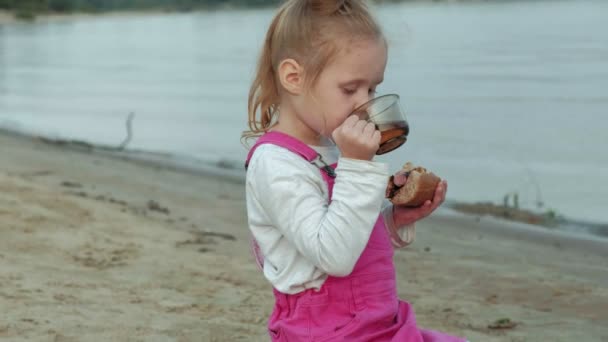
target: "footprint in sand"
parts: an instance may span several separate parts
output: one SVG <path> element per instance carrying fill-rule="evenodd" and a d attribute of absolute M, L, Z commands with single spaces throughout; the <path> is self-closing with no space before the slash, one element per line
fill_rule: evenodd
<path fill-rule="evenodd" d="M 83 266 L 101 270 L 128 265 L 128 261 L 138 256 L 138 247 L 133 243 L 129 243 L 119 247 L 105 247 L 93 246 L 87 242 L 76 254 L 72 255 L 72 260 Z"/>
<path fill-rule="evenodd" d="M 191 232 L 194 238 L 183 241 L 180 241 L 175 244 L 175 247 L 178 248 L 186 246 L 204 246 L 198 248 L 198 251 L 202 253 L 213 251 L 213 250 L 205 246 L 214 246 L 218 244 L 217 239 L 218 238 L 229 241 L 235 241 L 236 239 L 234 236 L 229 234 L 216 232 Z"/>

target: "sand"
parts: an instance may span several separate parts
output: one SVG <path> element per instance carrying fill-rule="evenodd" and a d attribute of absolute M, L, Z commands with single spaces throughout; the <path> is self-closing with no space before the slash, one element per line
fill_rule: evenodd
<path fill-rule="evenodd" d="M 43 143 L 39 140 L 0 133 L 0 340 L 13 341 L 268 341 L 265 324 L 273 304 L 271 289 L 254 264 L 249 253 L 243 183 L 237 180 L 149 165 Z M 417 242 L 395 254 L 400 296 L 415 305 L 419 325 L 464 336 L 474 341 L 608 341 L 608 243 L 554 233 L 541 228 L 483 217 L 465 216 L 445 209 L 418 223 Z M 492 329 L 488 327 L 501 318 L 508 318 L 517 325 L 509 329 Z"/>

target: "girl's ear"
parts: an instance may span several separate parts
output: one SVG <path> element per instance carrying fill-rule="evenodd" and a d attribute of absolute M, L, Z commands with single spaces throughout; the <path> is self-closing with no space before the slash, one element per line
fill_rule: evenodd
<path fill-rule="evenodd" d="M 293 95 L 298 95 L 302 94 L 304 85 L 304 78 L 303 69 L 298 62 L 293 59 L 285 59 L 279 64 L 278 71 L 279 80 L 283 88 L 287 91 Z"/>

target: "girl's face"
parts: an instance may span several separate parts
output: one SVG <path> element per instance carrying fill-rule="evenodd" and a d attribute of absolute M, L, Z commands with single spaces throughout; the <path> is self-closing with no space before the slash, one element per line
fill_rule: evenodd
<path fill-rule="evenodd" d="M 329 137 L 336 128 L 341 125 L 354 109 L 373 98 L 377 87 L 383 81 L 387 60 L 387 47 L 384 39 L 369 39 L 352 43 L 346 48 L 340 51 L 324 69 L 320 74 L 316 82 L 305 97 L 303 103 L 306 110 L 301 112 L 302 116 L 300 120 L 304 121 L 307 125 L 322 136 Z"/>

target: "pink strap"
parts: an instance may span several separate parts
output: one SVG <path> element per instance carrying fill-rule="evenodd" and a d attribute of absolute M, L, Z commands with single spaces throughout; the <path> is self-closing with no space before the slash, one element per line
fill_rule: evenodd
<path fill-rule="evenodd" d="M 249 152 L 245 164 L 245 168 L 247 168 L 251 158 L 258 147 L 263 144 L 270 143 L 283 147 L 295 153 L 300 155 L 305 159 L 310 162 L 316 159 L 318 155 L 316 151 L 297 139 L 281 132 L 272 131 L 266 133 L 259 138 Z"/>

